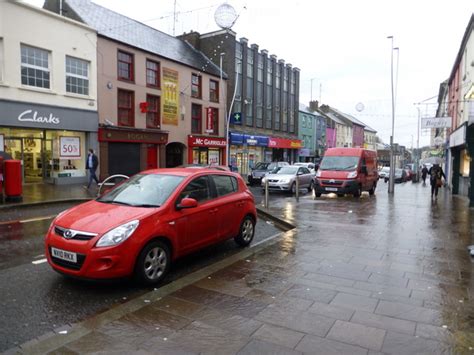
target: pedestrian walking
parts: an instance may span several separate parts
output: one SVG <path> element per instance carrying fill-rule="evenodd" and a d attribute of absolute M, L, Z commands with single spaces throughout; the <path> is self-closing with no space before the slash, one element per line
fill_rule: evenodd
<path fill-rule="evenodd" d="M 93 180 L 99 185 L 99 181 L 96 175 L 96 171 L 99 164 L 99 162 L 98 158 L 94 153 L 93 149 L 89 149 L 88 158 L 87 156 L 86 163 L 86 168 L 89 172 L 89 178 L 88 185 L 83 188 L 89 189 L 91 185 Z"/>
<path fill-rule="evenodd" d="M 421 171 L 422 181 L 423 179 L 423 185 L 426 185 L 426 179 L 428 172 L 428 170 L 426 166 L 427 165 L 423 165 L 423 167 Z"/>
<path fill-rule="evenodd" d="M 440 165 L 438 164 L 434 164 L 429 170 L 431 190 L 431 198 L 435 197 L 435 199 L 437 199 L 438 193 L 439 188 L 443 185 L 442 180 L 442 178 L 446 179 L 445 175 Z"/>

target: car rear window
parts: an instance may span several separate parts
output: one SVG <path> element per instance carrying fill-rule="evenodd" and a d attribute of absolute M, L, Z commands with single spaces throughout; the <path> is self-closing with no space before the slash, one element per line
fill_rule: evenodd
<path fill-rule="evenodd" d="M 223 196 L 237 191 L 238 187 L 237 180 L 235 177 L 224 175 L 211 175 L 212 178 L 215 184 L 218 197 L 219 196 Z"/>

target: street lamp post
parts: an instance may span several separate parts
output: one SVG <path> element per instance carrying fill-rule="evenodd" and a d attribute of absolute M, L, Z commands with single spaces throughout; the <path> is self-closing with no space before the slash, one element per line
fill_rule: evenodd
<path fill-rule="evenodd" d="M 392 126 L 390 140 L 390 167 L 389 176 L 388 193 L 394 194 L 395 167 L 394 150 L 394 129 L 395 109 L 395 105 L 394 82 L 394 75 L 393 68 L 394 70 L 393 55 L 394 50 L 393 43 L 393 36 L 389 36 L 386 38 L 391 39 L 391 89 L 392 111 Z"/>

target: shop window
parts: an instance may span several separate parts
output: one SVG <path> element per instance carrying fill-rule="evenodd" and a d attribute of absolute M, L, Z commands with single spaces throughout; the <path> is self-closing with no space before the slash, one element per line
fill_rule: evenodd
<path fill-rule="evenodd" d="M 200 98 L 202 97 L 201 92 L 202 94 L 202 83 L 201 76 L 197 75 L 199 74 L 192 74 L 191 83 L 191 96 L 195 98 Z"/>
<path fill-rule="evenodd" d="M 146 124 L 147 128 L 160 128 L 160 97 L 158 96 L 151 95 L 147 95 L 147 105 Z"/>
<path fill-rule="evenodd" d="M 89 64 L 87 61 L 72 57 L 66 55 L 66 92 L 83 95 L 89 95 L 89 79 L 88 75 L 89 71 Z"/>
<path fill-rule="evenodd" d="M 217 102 L 219 102 L 219 82 L 214 80 L 210 80 L 209 85 L 209 97 L 210 101 Z"/>
<path fill-rule="evenodd" d="M 468 154 L 466 149 L 463 149 L 461 152 L 460 167 L 460 171 L 461 175 L 465 177 L 469 177 L 470 173 L 470 159 L 471 159 Z"/>
<path fill-rule="evenodd" d="M 146 80 L 147 86 L 157 88 L 161 87 L 160 86 L 160 64 L 157 62 L 150 60 L 146 59 Z"/>
<path fill-rule="evenodd" d="M 122 51 L 118 50 L 118 79 L 121 80 L 130 81 L 134 81 L 134 59 L 132 54 Z"/>
<path fill-rule="evenodd" d="M 118 89 L 118 125 L 123 126 L 134 127 L 134 92 L 126 90 Z"/>
<path fill-rule="evenodd" d="M 50 75 L 49 60 L 50 52 L 42 49 L 25 45 L 21 45 L 21 83 L 24 85 L 42 88 L 50 89 Z"/>
<path fill-rule="evenodd" d="M 201 134 L 202 132 L 202 106 L 200 105 L 192 104 L 192 133 L 196 133 Z"/>

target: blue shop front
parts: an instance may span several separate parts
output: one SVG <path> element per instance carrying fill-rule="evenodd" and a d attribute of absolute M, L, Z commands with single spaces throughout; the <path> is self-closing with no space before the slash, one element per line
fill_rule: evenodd
<path fill-rule="evenodd" d="M 271 162 L 272 160 L 272 149 L 268 148 L 269 144 L 269 137 L 265 136 L 257 136 L 240 133 L 231 132 L 229 133 L 230 155 L 230 165 L 241 174 L 247 174 L 256 163 L 264 161 Z"/>

